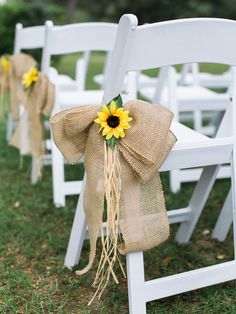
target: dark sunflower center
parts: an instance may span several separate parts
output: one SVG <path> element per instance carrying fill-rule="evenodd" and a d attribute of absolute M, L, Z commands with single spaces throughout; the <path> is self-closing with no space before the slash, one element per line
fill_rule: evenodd
<path fill-rule="evenodd" d="M 107 122 L 108 126 L 110 126 L 112 128 L 116 128 L 119 124 L 120 122 L 119 117 L 111 115 L 111 116 L 108 117 Z"/>

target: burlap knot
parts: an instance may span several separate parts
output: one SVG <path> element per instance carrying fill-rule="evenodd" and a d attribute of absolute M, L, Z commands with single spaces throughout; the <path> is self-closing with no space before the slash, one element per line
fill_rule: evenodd
<path fill-rule="evenodd" d="M 39 72 L 38 75 L 38 80 L 29 87 L 25 94 L 25 111 L 20 120 L 20 122 L 17 127 L 9 144 L 16 147 L 20 150 L 22 150 L 22 146 L 24 146 L 24 154 L 30 154 L 37 159 L 38 177 L 41 177 L 42 157 L 45 149 L 44 144 L 44 130 L 43 115 L 49 116 L 53 108 L 55 99 L 55 88 L 54 86 L 45 75 Z M 27 135 L 28 143 L 22 143 L 21 139 L 21 135 L 23 131 L 22 128 L 27 128 Z"/>
<path fill-rule="evenodd" d="M 162 187 L 158 171 L 176 141 L 175 137 L 169 129 L 173 116 L 172 112 L 162 106 L 151 104 L 140 100 L 128 101 L 124 106 L 134 120 L 130 122 L 131 127 L 124 138 L 120 140 L 118 146 L 121 169 L 121 187 L 120 210 L 119 228 L 124 242 L 119 245 L 119 250 L 122 254 L 133 251 L 144 251 L 154 247 L 167 239 L 169 235 L 169 226 Z M 92 265 L 96 252 L 96 245 L 97 239 L 102 230 L 102 219 L 104 207 L 104 139 L 98 131 L 98 126 L 93 123 L 100 108 L 96 106 L 82 106 L 82 107 L 66 110 L 55 115 L 51 120 L 53 138 L 57 146 L 70 163 L 76 163 L 84 154 L 84 162 L 87 175 L 87 181 L 84 194 L 84 208 L 88 225 L 91 249 L 88 265 L 79 273 L 81 274 L 89 270 Z"/>

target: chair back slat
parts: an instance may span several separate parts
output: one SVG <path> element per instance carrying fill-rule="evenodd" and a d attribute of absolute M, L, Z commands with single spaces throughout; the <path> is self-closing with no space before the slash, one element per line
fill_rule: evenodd
<path fill-rule="evenodd" d="M 126 72 L 144 70 L 179 64 L 194 63 L 220 63 L 232 66 L 236 65 L 236 41 L 234 39 L 236 32 L 236 22 L 231 20 L 211 18 L 198 18 L 177 20 L 166 22 L 155 23 L 141 26 L 137 26 L 137 17 L 131 14 L 126 14 L 121 17 L 119 24 L 115 45 L 105 83 L 104 98 L 107 103 L 121 92 Z"/>
<path fill-rule="evenodd" d="M 236 42 L 234 39 L 236 31 L 236 22 L 231 20 L 212 18 L 196 18 L 191 19 L 184 19 L 158 23 L 151 24 L 137 27 L 135 33 L 129 60 L 127 67 L 129 71 L 154 68 L 170 65 L 192 63 L 214 63 L 232 65 L 236 65 Z"/>
<path fill-rule="evenodd" d="M 42 65 L 42 72 L 47 73 L 49 68 L 52 56 L 56 55 L 60 55 L 74 53 L 78 52 L 95 51 L 104 51 L 109 52 L 113 50 L 118 25 L 113 23 L 83 23 L 73 24 L 62 26 L 57 26 L 53 27 L 53 24 L 49 22 L 50 23 L 46 23 L 46 30 L 45 47 L 43 52 Z"/>
<path fill-rule="evenodd" d="M 18 23 L 16 26 L 15 33 L 14 54 L 19 53 L 24 49 L 32 49 L 41 48 L 44 46 L 45 34 L 45 27 L 44 25 L 40 26 L 27 27 L 23 28 L 22 24 Z"/>
<path fill-rule="evenodd" d="M 111 51 L 113 48 L 115 39 L 115 35 L 117 30 L 117 24 L 109 23 L 80 23 L 78 24 L 74 24 L 62 26 L 57 26 L 52 28 L 48 28 L 47 39 L 51 56 L 52 55 L 57 55 L 66 54 L 83 51 Z"/>

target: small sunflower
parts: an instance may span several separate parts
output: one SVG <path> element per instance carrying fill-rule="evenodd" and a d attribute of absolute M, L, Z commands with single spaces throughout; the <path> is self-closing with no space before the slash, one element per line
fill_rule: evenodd
<path fill-rule="evenodd" d="M 38 71 L 36 67 L 31 67 L 28 72 L 23 75 L 22 83 L 25 89 L 29 88 L 30 86 L 38 80 Z"/>
<path fill-rule="evenodd" d="M 105 105 L 103 106 L 103 110 L 100 112 L 98 112 L 98 118 L 94 120 L 94 122 L 101 126 L 99 132 L 102 130 L 102 134 L 106 139 L 107 140 L 111 139 L 113 136 L 117 139 L 122 138 L 125 136 L 125 131 L 123 131 L 130 128 L 129 122 L 133 119 L 129 116 L 129 111 L 125 110 L 122 106 L 117 108 L 115 101 L 111 101 L 111 103 L 109 107 Z"/>
<path fill-rule="evenodd" d="M 1 58 L 1 62 L 3 69 L 4 73 L 8 73 L 9 68 L 10 66 L 10 62 L 8 58 L 4 56 Z"/>

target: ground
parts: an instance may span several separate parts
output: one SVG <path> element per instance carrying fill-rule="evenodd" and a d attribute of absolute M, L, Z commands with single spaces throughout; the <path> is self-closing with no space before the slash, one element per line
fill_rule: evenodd
<path fill-rule="evenodd" d="M 26 157 L 21 161 L 17 150 L 7 145 L 5 138 L 5 121 L 1 121 L 0 126 L 0 313 L 46 313 L 69 314 L 79 313 L 84 314 L 96 313 L 107 314 L 113 313 L 122 314 L 128 313 L 127 285 L 126 280 L 120 276 L 120 285 L 111 283 L 100 301 L 96 300 L 89 308 L 87 304 L 95 291 L 91 287 L 96 270 L 97 260 L 92 270 L 80 277 L 73 272 L 63 267 L 63 263 L 78 196 L 68 197 L 66 208 L 55 208 L 52 199 L 52 184 L 50 167 L 45 167 L 42 181 L 34 186 L 30 186 L 30 157 Z M 176 244 L 174 237 L 177 226 L 171 226 L 171 238 L 164 244 L 145 253 L 145 266 L 147 279 L 159 277 L 233 259 L 233 253 L 232 230 L 225 242 L 221 243 L 211 238 L 211 233 L 229 188 L 230 184 L 229 180 L 221 180 L 216 183 L 192 238 L 189 244 L 184 246 Z M 236 313 L 236 297 L 235 284 L 233 281 L 153 302 L 147 304 L 147 310 L 148 314 L 181 314 L 202 313 L 217 314 L 226 313 L 231 314 Z M 181 192 L 174 195 L 169 192 L 168 174 L 164 174 L 163 179 L 167 208 L 176 208 L 186 206 L 195 184 L 184 184 Z M 89 73 L 89 87 L 95 86 L 91 83 L 92 75 L 101 71 L 102 55 L 95 55 Z M 66 73 L 72 73 L 73 65 L 76 56 L 60 59 L 59 68 Z M 83 168 L 76 166 L 67 166 L 67 178 L 77 178 L 82 176 Z M 80 267 L 85 266 L 88 260 L 89 244 L 86 240 L 82 255 Z M 220 71 L 224 68 L 209 67 L 213 71 Z"/>

